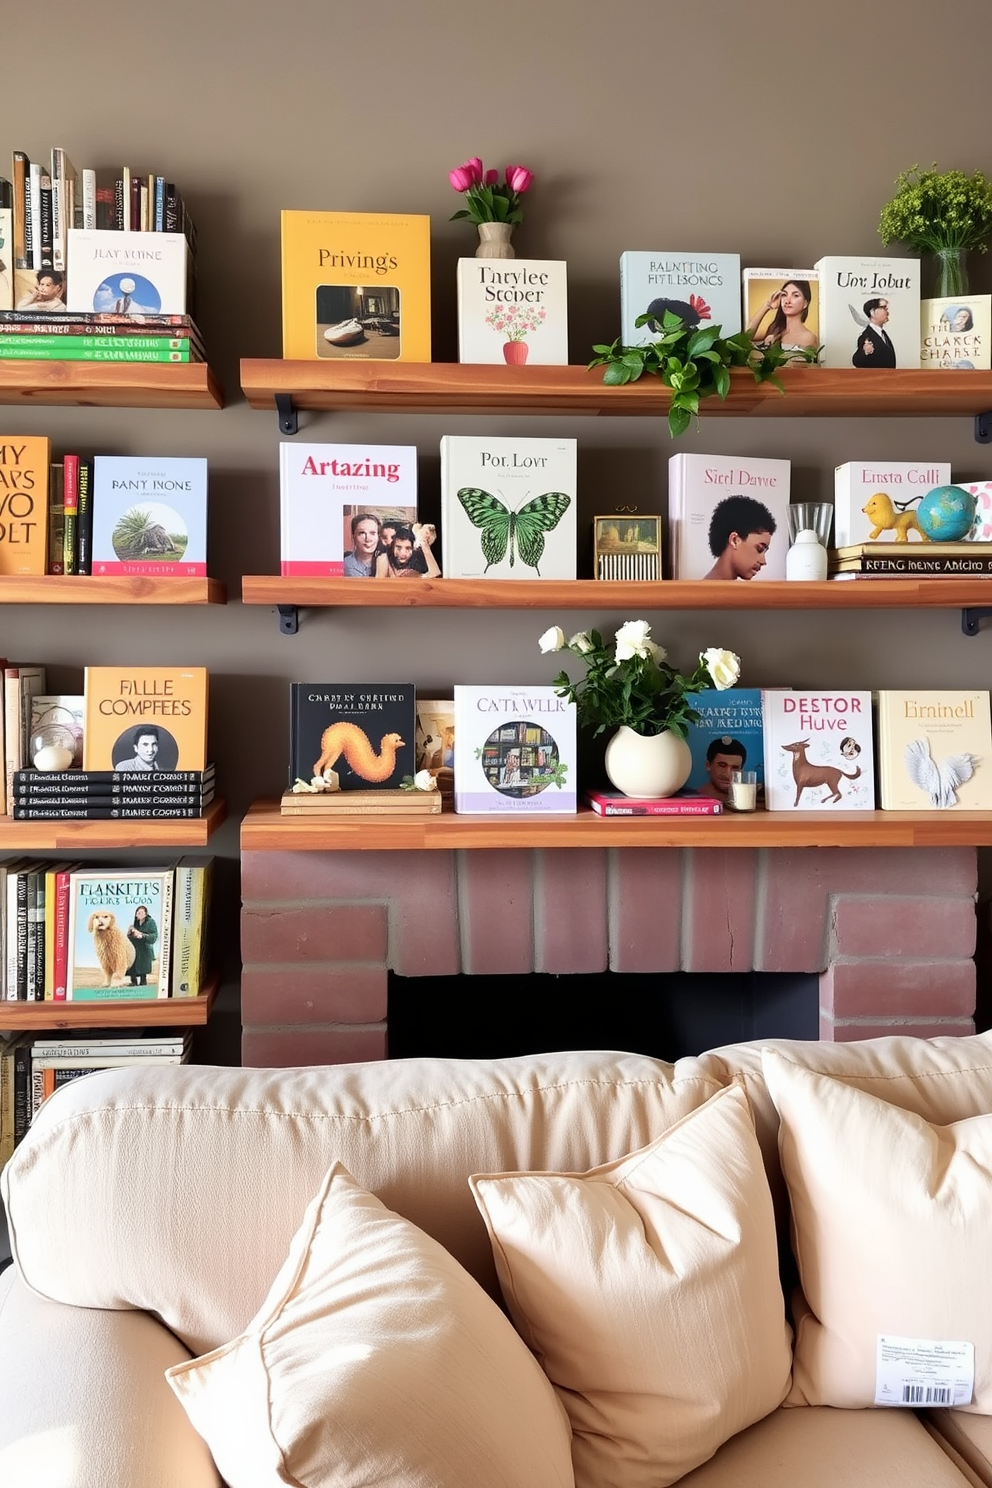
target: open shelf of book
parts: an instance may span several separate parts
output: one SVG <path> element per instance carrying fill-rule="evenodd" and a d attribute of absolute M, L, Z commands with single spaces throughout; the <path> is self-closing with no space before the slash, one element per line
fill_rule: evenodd
<path fill-rule="evenodd" d="M 603 384 L 603 369 L 580 366 L 507 366 L 449 363 L 242 359 L 241 387 L 251 408 L 277 410 L 277 398 L 300 411 L 396 410 L 408 412 L 556 414 L 624 416 L 668 414 L 669 394 L 653 375 L 619 388 Z M 936 371 L 807 367 L 788 367 L 780 374 L 785 393 L 770 383 L 757 384 L 747 369 L 733 369 L 728 399 L 707 398 L 704 417 L 751 415 L 782 417 L 977 416 L 992 410 L 992 373 L 967 370 Z"/>
<path fill-rule="evenodd" d="M 199 1026 L 207 1022 L 218 992 L 219 975 L 215 973 L 209 978 L 204 993 L 196 998 L 126 999 L 89 1000 L 82 1002 L 44 1001 L 40 1002 L 0 1001 L 0 1030 L 37 1031 L 48 1029 L 170 1027 Z"/>
<path fill-rule="evenodd" d="M 226 604 L 226 584 L 209 577 L 202 578 L 111 575 L 2 575 L 0 579 L 0 604 L 199 605 Z"/>
<path fill-rule="evenodd" d="M 79 361 L 0 359 L 0 404 L 26 406 L 50 405 L 193 410 L 221 409 L 224 405 L 224 392 L 208 364 L 87 362 Z"/>
<path fill-rule="evenodd" d="M 22 821 L 0 815 L 0 853 L 15 851 L 44 851 L 118 848 L 199 847 L 205 845 L 227 816 L 227 802 L 219 798 L 211 802 L 201 818 L 129 818 L 122 820 L 51 819 Z"/>
<path fill-rule="evenodd" d="M 885 847 L 978 846 L 992 844 L 992 812 L 950 810 L 926 812 L 763 812 L 697 817 L 608 818 L 582 807 L 575 816 L 519 816 L 509 819 L 504 814 L 468 815 L 445 811 L 438 816 L 337 816 L 331 821 L 281 816 L 278 801 L 260 801 L 253 804 L 241 825 L 241 851 L 458 850 L 472 849 L 674 847 L 708 848 Z"/>

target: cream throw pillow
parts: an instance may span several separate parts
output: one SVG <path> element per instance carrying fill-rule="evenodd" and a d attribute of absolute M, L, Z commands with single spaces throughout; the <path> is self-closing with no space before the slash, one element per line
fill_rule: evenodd
<path fill-rule="evenodd" d="M 572 1483 L 568 1422 L 543 1374 L 496 1304 L 438 1243 L 360 1188 L 347 1170 L 335 1163 L 312 1202 L 263 1307 L 241 1337 L 196 1360 L 170 1368 L 165 1374 L 231 1488 L 267 1488 L 279 1484 L 305 1484 L 307 1488 L 469 1488 L 567 1488 Z"/>
<path fill-rule="evenodd" d="M 472 1177 L 471 1186 L 490 1230 L 501 1287 L 517 1328 L 540 1361 L 569 1414 L 576 1488 L 662 1488 L 710 1458 L 725 1440 L 776 1409 L 789 1389 L 791 1353 L 778 1270 L 771 1199 L 745 1093 L 739 1083 L 718 1094 L 640 1151 L 584 1174 L 522 1173 Z"/>
<path fill-rule="evenodd" d="M 794 1246 L 806 1305 L 797 1321 L 792 1403 L 854 1408 L 873 1406 L 878 1335 L 974 1343 L 975 1395 L 971 1410 L 992 1413 L 992 1116 L 975 1116 L 940 1127 L 841 1081 L 808 1070 L 776 1050 L 764 1051 L 764 1077 L 780 1118 L 779 1147 L 793 1213 Z"/>

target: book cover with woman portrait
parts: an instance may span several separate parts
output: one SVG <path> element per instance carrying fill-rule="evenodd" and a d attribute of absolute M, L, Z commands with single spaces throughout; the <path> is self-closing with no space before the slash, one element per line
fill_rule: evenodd
<path fill-rule="evenodd" d="M 673 577 L 691 580 L 715 579 L 755 581 L 784 579 L 786 554 L 789 544 L 787 514 L 790 496 L 790 461 L 778 459 L 680 453 L 669 458 L 669 514 Z"/>
<path fill-rule="evenodd" d="M 819 349 L 819 275 L 814 269 L 748 268 L 743 270 L 743 315 L 744 325 L 758 347 L 764 349 L 779 345 L 785 350 L 811 354 Z"/>

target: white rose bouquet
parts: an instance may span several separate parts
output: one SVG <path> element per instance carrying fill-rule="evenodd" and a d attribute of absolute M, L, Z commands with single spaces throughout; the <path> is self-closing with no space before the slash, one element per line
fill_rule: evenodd
<path fill-rule="evenodd" d="M 641 735 L 650 736 L 669 731 L 684 739 L 688 725 L 699 718 L 691 706 L 691 696 L 707 688 L 728 689 L 738 681 L 742 664 L 732 651 L 712 647 L 700 653 L 698 663 L 688 678 L 669 665 L 665 650 L 650 638 L 650 623 L 632 619 L 618 629 L 612 643 L 606 643 L 596 630 L 575 633 L 567 642 L 562 628 L 553 626 L 540 637 L 539 646 L 544 654 L 566 650 L 580 658 L 586 668 L 584 677 L 573 683 L 563 670 L 552 682 L 558 695 L 576 703 L 579 725 L 592 729 L 594 736 L 624 725 Z"/>

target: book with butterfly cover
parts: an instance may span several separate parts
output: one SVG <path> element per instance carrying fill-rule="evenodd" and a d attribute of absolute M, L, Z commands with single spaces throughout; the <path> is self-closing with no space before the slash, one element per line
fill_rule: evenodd
<path fill-rule="evenodd" d="M 576 439 L 444 436 L 441 442 L 441 461 L 443 573 L 452 578 L 572 579 L 576 577 Z"/>
<path fill-rule="evenodd" d="M 462 813 L 529 814 L 574 814 L 577 809 L 576 764 L 576 706 L 548 687 L 454 685 L 454 730 L 455 810 Z"/>
<path fill-rule="evenodd" d="M 880 806 L 884 810 L 992 810 L 992 715 L 988 690 L 884 690 L 878 692 L 877 719 Z"/>
<path fill-rule="evenodd" d="M 471 257 L 458 259 L 457 272 L 459 355 L 460 363 L 497 364 L 568 365 L 566 261 L 558 260 L 495 259 Z"/>

